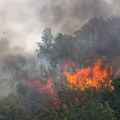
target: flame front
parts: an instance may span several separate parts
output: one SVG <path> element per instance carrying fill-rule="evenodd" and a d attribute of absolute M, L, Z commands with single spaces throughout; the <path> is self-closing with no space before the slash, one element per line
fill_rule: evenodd
<path fill-rule="evenodd" d="M 93 87 L 97 88 L 97 89 L 101 87 L 102 83 L 105 87 L 110 86 L 111 79 L 110 79 L 113 73 L 112 70 L 112 68 L 109 68 L 108 65 L 105 65 L 100 61 L 99 60 L 95 62 L 93 66 L 94 67 L 89 67 L 82 69 L 76 69 L 76 72 L 74 73 L 70 73 L 72 72 L 65 71 L 64 74 L 67 80 L 68 84 L 69 87 L 72 88 L 74 87 L 72 86 L 80 88 L 82 90 L 84 90 L 89 87 Z"/>
<path fill-rule="evenodd" d="M 109 67 L 109 65 L 105 65 L 104 63 L 99 60 L 94 63 L 93 66 L 90 66 L 86 68 L 80 69 L 76 68 L 76 65 L 79 65 L 75 63 L 74 62 L 69 60 L 67 65 L 62 65 L 63 72 L 66 78 L 67 82 L 67 87 L 74 90 L 74 88 L 78 88 L 82 90 L 85 90 L 86 88 L 93 87 L 100 91 L 101 87 L 101 86 L 106 87 L 110 87 L 112 91 L 113 88 L 114 89 L 111 84 L 111 78 L 113 74 L 112 68 Z M 46 96 L 51 98 L 53 105 L 53 107 L 58 108 L 65 108 L 67 107 L 66 103 L 62 102 L 59 98 L 57 94 L 53 80 L 54 78 L 53 79 L 46 77 L 48 78 L 41 78 L 41 80 L 29 80 L 30 86 L 39 92 L 44 97 L 45 94 Z M 78 98 L 76 96 L 75 99 L 76 104 L 80 103 L 79 102 Z M 71 68 L 76 70 L 72 73 L 67 70 L 71 70 Z"/>

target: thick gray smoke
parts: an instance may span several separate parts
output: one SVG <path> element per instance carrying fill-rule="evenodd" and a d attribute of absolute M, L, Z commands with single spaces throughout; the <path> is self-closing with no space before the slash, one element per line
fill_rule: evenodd
<path fill-rule="evenodd" d="M 36 41 L 40 39 L 41 25 L 38 18 L 37 11 L 34 7 L 33 3 L 32 5 L 33 0 L 19 0 L 21 1 L 15 0 L 10 0 L 12 1 L 6 0 L 0 0 L 0 96 L 3 95 L 7 95 L 9 92 L 14 91 L 15 91 L 16 83 L 21 80 L 26 79 L 31 69 L 31 67 L 33 68 L 34 61 L 34 57 L 32 55 L 36 45 Z"/>
<path fill-rule="evenodd" d="M 40 14 L 40 19 L 46 24 L 44 25 L 50 26 L 54 29 L 58 28 L 58 31 L 63 32 L 70 33 L 79 28 L 89 19 L 96 16 L 97 17 L 101 16 L 106 19 L 107 18 L 120 16 L 120 12 L 119 14 L 120 8 L 120 1 L 118 0 L 50 0 L 49 3 L 42 7 Z"/>
<path fill-rule="evenodd" d="M 27 80 L 30 73 L 32 69 L 30 68 L 33 68 L 33 64 L 35 68 L 35 66 L 33 56 L 31 58 L 31 55 L 27 55 L 24 53 L 24 49 L 23 49 L 20 47 L 12 47 L 11 49 L 10 45 L 10 41 L 9 41 L 5 38 L 1 38 L 0 41 L 0 96 L 2 95 L 6 95 L 11 92 L 15 92 L 16 90 L 16 84 L 19 82 L 25 81 Z"/>
<path fill-rule="evenodd" d="M 6 0 L 0 0 L 0 37 L 4 36 L 5 37 L 10 41 L 10 46 L 15 47 L 13 46 L 22 47 L 28 52 L 33 52 L 34 49 L 36 45 L 35 42 L 39 40 L 41 35 L 40 36 L 42 29 L 43 29 L 39 19 L 38 11 L 34 5 L 33 2 L 35 0 L 10 0 L 12 1 Z M 40 3 L 41 0 L 38 2 Z"/>

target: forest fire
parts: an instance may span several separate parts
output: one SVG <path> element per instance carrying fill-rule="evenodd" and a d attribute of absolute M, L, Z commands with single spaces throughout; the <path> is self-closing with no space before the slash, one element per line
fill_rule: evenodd
<path fill-rule="evenodd" d="M 85 90 L 86 88 L 93 87 L 97 89 L 99 89 L 101 87 L 111 87 L 113 90 L 111 83 L 111 78 L 113 75 L 113 71 L 112 67 L 109 67 L 108 64 L 106 65 L 101 61 L 99 60 L 94 63 L 93 66 L 89 66 L 85 68 L 81 69 L 76 68 L 75 70 L 76 71 L 72 73 L 66 70 L 68 68 L 70 68 L 70 66 L 75 66 L 74 62 L 69 60 L 68 62 L 69 63 L 62 66 L 65 68 L 64 74 L 66 78 L 67 82 L 67 86 L 70 88 L 75 88 L 73 87 L 77 88 L 75 87 L 82 89 L 80 90 Z M 56 94 L 55 92 L 54 83 L 52 79 L 50 78 L 44 78 L 41 80 L 30 80 L 29 82 L 32 87 L 33 88 L 42 94 L 49 94 L 51 96 L 57 96 L 54 94 Z"/>
<path fill-rule="evenodd" d="M 98 89 L 103 85 L 105 87 L 109 86 L 112 87 L 111 84 L 111 79 L 110 79 L 113 74 L 113 72 L 112 68 L 109 68 L 108 65 L 105 65 L 100 61 L 99 60 L 95 62 L 93 66 L 94 67 L 89 67 L 82 69 L 76 69 L 76 72 L 73 73 L 66 71 L 64 73 L 66 77 L 68 84 L 68 85 L 70 88 L 75 87 L 77 87 L 81 89 L 82 90 L 84 90 L 89 87 L 94 87 Z"/>

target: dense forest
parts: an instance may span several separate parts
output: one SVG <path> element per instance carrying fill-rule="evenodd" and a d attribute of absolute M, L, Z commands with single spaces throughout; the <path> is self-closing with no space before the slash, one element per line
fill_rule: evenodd
<path fill-rule="evenodd" d="M 69 35 L 60 33 L 54 37 L 52 33 L 50 28 L 46 28 L 43 32 L 42 38 L 42 42 L 38 42 L 36 50 L 37 54 L 38 64 L 38 69 L 34 73 L 34 77 L 30 74 L 25 75 L 27 76 L 25 81 L 19 81 L 16 87 L 16 92 L 8 94 L 7 96 L 0 96 L 0 119 L 3 120 L 90 120 L 120 120 L 120 76 L 119 78 L 120 70 L 120 22 L 120 18 L 114 18 L 105 20 L 101 17 L 96 17 L 91 19 L 80 28 L 80 29 Z"/>

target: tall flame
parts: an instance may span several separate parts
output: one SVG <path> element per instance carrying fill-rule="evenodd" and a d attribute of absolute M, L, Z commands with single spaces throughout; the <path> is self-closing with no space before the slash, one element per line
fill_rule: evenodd
<path fill-rule="evenodd" d="M 85 89 L 90 87 L 94 87 L 98 90 L 102 87 L 100 86 L 107 87 L 111 87 L 109 88 L 114 89 L 111 84 L 111 78 L 113 74 L 112 68 L 109 67 L 109 65 L 105 65 L 104 63 L 99 60 L 94 63 L 93 66 L 90 66 L 86 68 L 80 69 L 76 68 L 75 72 L 72 73 L 66 70 L 70 70 L 70 67 L 75 68 L 76 65 L 77 64 L 70 60 L 69 59 L 68 64 L 61 66 L 64 67 L 64 74 L 66 78 L 67 82 L 68 89 L 69 88 L 71 89 L 78 88 L 82 90 L 86 90 Z M 29 82 L 32 87 L 33 88 L 43 95 L 43 96 L 46 95 L 51 98 L 53 105 L 53 107 L 58 108 L 65 108 L 67 105 L 59 99 L 59 98 L 56 92 L 53 80 L 50 78 L 42 78 L 42 80 L 29 80 Z M 76 103 L 78 103 L 79 102 L 76 96 L 75 99 Z"/>
<path fill-rule="evenodd" d="M 73 87 L 74 86 L 80 88 L 82 90 L 84 90 L 89 87 L 93 87 L 97 88 L 97 89 L 101 87 L 102 83 L 105 86 L 110 86 L 110 81 L 111 83 L 110 77 L 112 76 L 113 72 L 112 73 L 112 68 L 108 69 L 109 68 L 108 65 L 105 65 L 99 60 L 95 62 L 93 67 L 90 67 L 90 66 L 86 68 L 82 69 L 76 69 L 76 72 L 74 73 L 70 73 L 72 72 L 65 71 L 64 74 L 67 80 L 68 84 L 69 87 Z"/>

